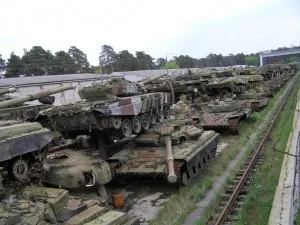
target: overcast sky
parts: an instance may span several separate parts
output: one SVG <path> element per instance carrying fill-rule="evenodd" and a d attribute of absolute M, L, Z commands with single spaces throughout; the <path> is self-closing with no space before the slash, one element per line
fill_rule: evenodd
<path fill-rule="evenodd" d="M 74 45 L 84 51 L 88 56 L 89 62 L 94 65 L 98 65 L 98 58 L 102 44 L 112 45 L 116 52 L 127 49 L 132 53 L 136 51 L 144 51 L 155 58 L 164 57 L 168 54 L 175 55 L 186 54 L 198 58 L 207 56 L 211 52 L 224 55 L 241 52 L 248 53 L 271 49 L 283 46 L 300 45 L 300 0 L 176 0 L 109 0 L 105 1 L 97 0 L 53 0 L 49 1 L 43 0 L 2 0 L 0 18 L 1 23 L 0 40 L 0 53 L 6 60 L 12 51 L 21 56 L 24 48 L 30 49 L 33 45 L 39 45 L 53 53 L 60 50 L 68 50 L 69 46 Z"/>

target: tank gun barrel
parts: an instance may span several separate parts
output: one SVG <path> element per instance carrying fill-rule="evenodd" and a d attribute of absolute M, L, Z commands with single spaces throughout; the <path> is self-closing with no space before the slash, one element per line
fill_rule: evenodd
<path fill-rule="evenodd" d="M 146 85 L 162 77 L 166 75 L 167 74 L 163 74 L 153 77 L 148 78 L 145 80 L 143 80 L 139 82 L 137 83 L 141 85 Z"/>
<path fill-rule="evenodd" d="M 168 172 L 168 178 L 167 178 L 169 183 L 175 183 L 177 181 L 177 177 L 175 173 L 174 166 L 174 160 L 172 148 L 172 143 L 171 136 L 166 136 L 165 139 L 166 148 L 167 152 L 167 156 Z"/>
<path fill-rule="evenodd" d="M 10 88 L 7 88 L 0 90 L 0 95 L 3 95 L 4 94 L 16 92 L 16 88 L 12 87 L 8 87 Z"/>
<path fill-rule="evenodd" d="M 77 86 L 74 84 L 70 85 L 69 85 L 56 88 L 44 91 L 39 92 L 21 97 L 16 99 L 7 100 L 7 101 L 0 102 L 0 109 L 7 108 L 24 102 L 31 101 L 46 97 L 52 94 L 54 94 L 75 88 Z"/>

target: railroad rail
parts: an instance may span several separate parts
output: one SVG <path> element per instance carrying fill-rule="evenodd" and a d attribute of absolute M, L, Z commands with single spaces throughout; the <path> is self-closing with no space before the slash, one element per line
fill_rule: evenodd
<path fill-rule="evenodd" d="M 232 224 L 238 218 L 230 215 L 232 211 L 234 205 L 240 205 L 238 206 L 244 205 L 237 202 L 238 198 L 240 194 L 247 193 L 247 189 L 244 188 L 250 184 L 250 175 L 254 172 L 256 167 L 263 162 L 262 153 L 269 137 L 274 127 L 279 116 L 285 105 L 290 94 L 294 88 L 296 83 L 298 82 L 294 82 L 290 88 L 281 105 L 277 113 L 274 115 L 270 125 L 264 135 L 262 139 L 259 143 L 258 146 L 253 149 L 249 155 L 244 165 L 245 167 L 244 169 L 240 170 L 237 174 L 235 181 L 236 185 L 235 187 L 230 187 L 226 193 L 231 193 L 229 194 L 225 194 L 228 200 L 226 202 L 221 200 L 216 206 L 212 212 L 215 212 L 217 207 L 219 207 L 219 212 L 221 208 L 221 212 L 216 214 L 215 216 L 208 219 L 205 224 L 207 225 L 211 225 L 213 224 L 218 225 L 226 223 L 227 224 Z M 242 194 L 240 198 L 244 197 Z M 299 76 L 295 78 L 297 80 Z M 239 209 L 235 211 L 240 211 Z"/>

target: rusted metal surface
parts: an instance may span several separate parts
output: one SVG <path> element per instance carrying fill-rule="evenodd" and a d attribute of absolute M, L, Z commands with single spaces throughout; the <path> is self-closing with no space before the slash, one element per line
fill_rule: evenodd
<path fill-rule="evenodd" d="M 185 124 L 185 122 L 181 123 L 179 121 L 166 125 L 160 125 L 154 126 L 154 134 L 149 131 L 145 134 L 140 135 L 136 139 L 137 146 L 132 148 L 125 149 L 112 156 L 108 161 L 110 163 L 116 177 L 146 177 L 151 179 L 160 177 L 166 179 L 170 177 L 169 182 L 182 182 L 180 180 L 182 173 L 188 174 L 188 178 L 191 178 L 196 175 L 194 172 L 193 167 L 198 168 L 198 163 L 203 164 L 204 158 L 213 151 L 216 147 L 219 135 L 213 131 L 204 131 L 192 125 Z M 171 136 L 164 136 L 170 134 L 171 131 Z"/>
<path fill-rule="evenodd" d="M 237 131 L 239 121 L 249 118 L 252 112 L 251 107 L 252 100 L 231 100 L 227 101 L 221 101 L 210 103 L 206 105 L 200 106 L 200 108 L 204 113 L 194 115 L 193 118 L 199 117 L 199 124 L 205 129 L 214 129 L 218 130 L 222 129 L 224 130 L 228 129 L 233 131 Z"/>

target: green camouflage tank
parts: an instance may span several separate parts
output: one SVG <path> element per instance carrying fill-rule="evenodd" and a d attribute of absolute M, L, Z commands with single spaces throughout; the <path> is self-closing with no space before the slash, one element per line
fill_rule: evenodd
<path fill-rule="evenodd" d="M 105 84 L 98 84 L 88 87 L 83 88 L 78 92 L 82 99 L 78 103 L 61 106 L 55 106 L 49 109 L 44 110 L 40 113 L 39 118 L 46 122 L 47 126 L 59 131 L 66 136 L 71 137 L 75 137 L 80 134 L 84 135 L 88 135 L 92 132 L 102 132 L 111 137 L 116 137 L 116 139 L 127 138 L 134 134 L 138 134 L 150 128 L 150 125 L 156 123 L 157 121 L 162 122 L 170 117 L 170 107 L 173 102 L 173 97 L 171 92 L 161 91 L 163 92 L 148 92 L 144 88 L 145 83 L 131 83 L 122 79 L 115 79 Z"/>

